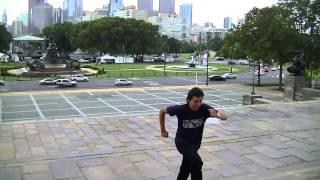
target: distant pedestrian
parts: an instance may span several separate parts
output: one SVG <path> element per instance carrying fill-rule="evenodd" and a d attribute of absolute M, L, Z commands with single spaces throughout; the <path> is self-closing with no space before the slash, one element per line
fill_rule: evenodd
<path fill-rule="evenodd" d="M 204 127 L 207 118 L 211 117 L 215 117 L 223 120 L 227 120 L 226 114 L 222 112 L 217 110 L 210 106 L 202 103 L 204 95 L 203 91 L 196 87 L 189 91 L 186 99 L 187 103 L 182 105 L 178 105 L 162 108 L 160 111 L 159 117 L 161 134 L 162 137 L 168 137 L 168 132 L 165 127 L 165 115 L 168 114 L 171 116 L 177 116 L 178 122 L 178 128 L 176 133 L 175 142 L 177 149 L 183 156 L 182 163 L 180 167 L 180 171 L 178 175 L 177 180 L 187 180 L 191 173 L 191 180 L 202 180 L 202 169 L 203 163 L 200 156 L 199 157 L 198 151 L 201 145 Z"/>

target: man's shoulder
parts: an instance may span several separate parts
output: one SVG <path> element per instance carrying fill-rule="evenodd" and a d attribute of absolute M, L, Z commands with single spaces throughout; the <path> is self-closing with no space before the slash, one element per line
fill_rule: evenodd
<path fill-rule="evenodd" d="M 178 109 L 182 109 L 186 108 L 186 105 L 184 104 L 178 104 L 180 105 L 175 105 L 169 106 L 166 108 Z"/>
<path fill-rule="evenodd" d="M 184 105 L 175 105 L 167 107 L 167 113 L 172 116 L 175 115 L 179 114 L 180 112 L 184 110 L 186 106 Z"/>
<path fill-rule="evenodd" d="M 212 109 L 212 107 L 210 105 L 203 103 L 201 104 L 201 108 L 208 110 L 206 109 Z"/>

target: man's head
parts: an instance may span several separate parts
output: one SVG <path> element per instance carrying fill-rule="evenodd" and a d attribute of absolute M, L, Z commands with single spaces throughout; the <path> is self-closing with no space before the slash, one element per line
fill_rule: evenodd
<path fill-rule="evenodd" d="M 199 110 L 200 106 L 201 106 L 204 95 L 203 91 L 199 88 L 195 87 L 196 88 L 193 88 L 188 92 L 187 103 L 189 106 L 189 107 L 192 111 L 196 111 Z"/>

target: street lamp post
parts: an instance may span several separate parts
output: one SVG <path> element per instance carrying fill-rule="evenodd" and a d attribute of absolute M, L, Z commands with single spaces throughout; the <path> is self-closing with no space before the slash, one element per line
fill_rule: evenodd
<path fill-rule="evenodd" d="M 206 84 L 208 87 L 209 83 L 209 52 L 208 50 L 207 50 L 206 54 L 207 52 L 206 61 L 207 68 L 206 71 L 207 69 L 206 76 Z"/>
<path fill-rule="evenodd" d="M 166 77 L 166 53 L 164 53 L 164 62 L 163 66 L 164 70 L 163 68 L 164 72 L 162 73 L 164 73 L 164 77 Z"/>
<path fill-rule="evenodd" d="M 253 63 L 252 62 L 253 67 L 252 72 L 253 77 L 252 75 L 252 90 L 251 95 L 255 95 L 256 94 L 255 91 L 255 69 L 256 65 Z"/>

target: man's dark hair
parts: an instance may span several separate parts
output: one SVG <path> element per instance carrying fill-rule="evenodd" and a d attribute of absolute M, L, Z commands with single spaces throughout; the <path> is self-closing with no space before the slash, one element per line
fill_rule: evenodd
<path fill-rule="evenodd" d="M 190 100 L 194 97 L 204 97 L 204 93 L 203 92 L 200 88 L 195 87 L 191 89 L 188 93 L 187 100 L 192 101 Z"/>

